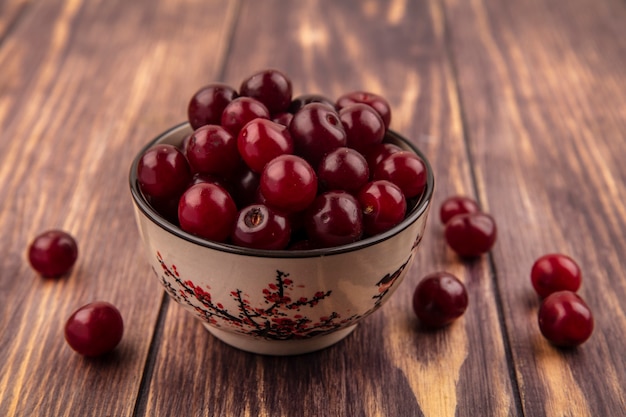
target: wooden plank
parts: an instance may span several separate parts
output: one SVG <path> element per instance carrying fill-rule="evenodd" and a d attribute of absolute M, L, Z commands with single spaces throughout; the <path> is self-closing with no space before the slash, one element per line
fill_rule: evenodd
<path fill-rule="evenodd" d="M 25 12 L 29 3 L 28 0 L 2 0 L 0 3 L 0 44 L 11 28 L 15 26 L 24 12 Z"/>
<path fill-rule="evenodd" d="M 517 394 L 511 383 L 489 267 L 485 259 L 467 266 L 446 250 L 436 212 L 441 201 L 451 194 L 473 194 L 454 79 L 445 51 L 443 13 L 438 1 L 400 2 L 369 1 L 329 2 L 245 1 L 225 71 L 225 81 L 237 87 L 244 77 L 267 66 L 281 69 L 291 76 L 296 94 L 315 91 L 333 97 L 350 90 L 364 89 L 386 95 L 394 110 L 392 126 L 413 140 L 431 158 L 437 180 L 435 201 L 426 236 L 414 267 L 392 300 L 364 323 L 349 338 L 326 350 L 302 356 L 277 358 L 257 356 L 238 351 L 209 336 L 203 327 L 173 302 L 169 304 L 162 334 L 158 341 L 155 368 L 140 415 L 198 415 L 311 416 L 342 415 L 359 416 L 518 415 Z M 421 332 L 411 310 L 411 294 L 419 279 L 427 273 L 444 269 L 456 274 L 467 283 L 472 303 L 464 318 L 442 332 Z"/>
<path fill-rule="evenodd" d="M 233 9 L 217 1 L 153 2 L 54 0 L 34 3 L 0 47 L 0 178 L 0 246 L 3 252 L 0 264 L 0 416 L 58 416 L 99 415 L 132 416 L 161 302 L 163 291 L 153 280 L 134 222 L 127 173 L 134 153 L 153 135 L 180 120 L 180 111 L 197 85 L 218 75 L 233 17 Z M 63 323 L 75 308 L 95 299 L 110 301 L 119 307 L 127 326 L 123 342 L 112 355 L 101 360 L 87 360 L 73 353 L 63 339 Z M 79 260 L 71 275 L 58 281 L 43 280 L 30 269 L 25 257 L 26 246 L 37 233 L 50 228 L 61 228 L 73 233 L 79 244 Z M 212 45 L 202 52 L 197 45 Z"/>
<path fill-rule="evenodd" d="M 626 362 L 623 356 L 626 315 L 623 302 L 626 296 L 626 210 L 626 170 L 623 160 L 626 150 L 626 42 L 624 35 L 626 5 L 623 1 L 608 0 L 597 2 L 578 0 L 562 3 L 535 1 L 517 2 L 445 0 L 445 5 L 469 140 L 469 146 L 481 199 L 497 219 L 501 232 L 493 258 L 519 385 L 523 388 L 523 409 L 526 416 L 595 416 L 622 415 L 626 409 Z M 577 349 L 565 351 L 554 348 L 541 337 L 536 320 L 539 302 L 530 285 L 530 268 L 537 257 L 550 252 L 564 252 L 577 260 L 583 271 L 583 284 L 580 293 L 595 314 L 596 327 L 591 339 Z"/>

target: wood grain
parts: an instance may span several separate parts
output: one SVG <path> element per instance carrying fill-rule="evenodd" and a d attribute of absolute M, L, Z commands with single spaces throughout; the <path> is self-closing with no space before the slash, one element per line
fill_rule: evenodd
<path fill-rule="evenodd" d="M 4 254 L 0 263 L 0 416 L 58 416 L 101 415 L 132 416 L 163 294 L 153 280 L 138 238 L 127 181 L 128 168 L 135 152 L 153 135 L 180 120 L 180 111 L 198 84 L 215 76 L 225 51 L 218 46 L 209 53 L 198 54 L 193 42 L 200 38 L 220 46 L 230 30 L 229 9 L 223 9 L 220 2 L 189 2 L 181 10 L 170 2 L 60 1 L 34 2 L 20 18 L 20 23 L 5 39 L 0 50 L 0 146 L 1 246 Z M 126 323 L 124 341 L 111 357 L 90 362 L 73 353 L 63 341 L 63 323 L 75 308 L 97 298 L 115 303 L 122 313 Z M 24 253 L 34 235 L 49 228 L 62 228 L 74 234 L 79 244 L 79 261 L 71 275 L 59 281 L 43 280 L 28 267 Z M 182 18 L 192 26 L 179 25 Z"/>
<path fill-rule="evenodd" d="M 169 305 L 156 356 L 154 374 L 149 384 L 147 401 L 140 415 L 186 415 L 323 416 L 434 416 L 517 415 L 516 394 L 512 387 L 488 263 L 483 260 L 467 266 L 447 251 L 433 213 L 428 234 L 415 265 L 398 293 L 382 310 L 366 320 L 355 333 L 337 345 L 319 353 L 289 358 L 258 357 L 235 350 L 212 338 L 175 303 Z M 332 97 L 351 90 L 364 89 L 383 94 L 390 99 L 394 112 L 392 126 L 413 140 L 429 156 L 437 175 L 435 207 L 450 193 L 472 194 L 472 189 L 453 74 L 445 52 L 443 13 L 438 2 L 336 2 L 330 1 L 293 3 L 243 1 L 223 79 L 236 87 L 248 74 L 268 66 L 282 69 L 293 79 L 295 93 L 316 92 Z M 411 310 L 411 291 L 424 274 L 443 269 L 456 273 L 467 283 L 474 304 L 463 320 L 443 332 L 421 332 Z"/>
<path fill-rule="evenodd" d="M 579 0 L 559 5 L 538 1 L 519 3 L 484 1 L 466 2 L 451 0 L 444 3 L 451 29 L 451 43 L 466 122 L 470 153 L 482 201 L 496 217 L 502 231 L 493 258 L 517 375 L 522 393 L 524 413 L 530 416 L 584 416 L 621 415 L 626 409 L 626 363 L 622 354 L 626 322 L 624 306 L 626 258 L 622 256 L 626 248 L 626 192 L 623 157 L 626 153 L 626 43 L 623 36 L 626 5 L 619 1 L 594 2 Z M 554 348 L 541 337 L 536 322 L 538 301 L 529 284 L 530 267 L 537 257 L 548 252 L 566 252 L 581 264 L 584 282 L 580 294 L 589 304 L 596 317 L 596 330 L 588 343 L 573 351 L 561 351 Z"/>
<path fill-rule="evenodd" d="M 2 0 L 0 3 L 0 44 L 14 26 L 18 24 L 21 16 L 26 10 L 29 3 L 28 0 Z"/>
<path fill-rule="evenodd" d="M 626 153 L 626 41 L 626 3 L 620 0 L 596 0 L 503 2 L 492 0 L 240 1 L 0 0 L 0 269 L 0 416 L 426 416 L 618 416 L 626 409 L 626 363 L 622 354 L 626 332 L 626 314 L 622 301 L 626 294 L 626 169 L 621 161 Z M 151 138 L 185 118 L 187 100 L 201 86 L 216 79 L 237 86 L 244 77 L 267 66 L 282 69 L 292 78 L 295 93 L 321 93 L 333 98 L 349 90 L 364 89 L 385 95 L 393 106 L 392 128 L 411 139 L 428 156 L 436 175 L 436 191 L 426 234 L 414 265 L 391 301 L 367 319 L 347 339 L 323 351 L 294 357 L 265 357 L 245 353 L 222 344 L 164 294 L 149 268 L 134 222 L 126 177 L 133 155 Z M 573 255 L 584 271 L 582 294 L 596 315 L 596 330 L 588 343 L 574 350 L 557 350 L 541 337 L 535 320 L 539 302 L 528 281 L 531 264 L 539 255 L 556 251 Z M 492 254 L 472 262 L 462 262 L 446 247 L 438 219 L 438 205 L 451 194 L 473 195 L 498 221 L 499 237 Z M 96 299 L 114 302 L 125 316 L 126 332 L 120 347 L 104 358 L 89 360 L 74 354 L 63 341 L 63 324 L 74 309 Z M 465 316 L 448 328 L 433 333 L 421 329 L 411 310 L 412 290 L 425 274 L 439 270 L 451 271 L 465 281 L 471 302 Z M 79 240 L 80 260 L 70 275 L 58 281 L 41 279 L 29 268 L 24 252 L 34 235 L 52 227 L 69 230 Z"/>

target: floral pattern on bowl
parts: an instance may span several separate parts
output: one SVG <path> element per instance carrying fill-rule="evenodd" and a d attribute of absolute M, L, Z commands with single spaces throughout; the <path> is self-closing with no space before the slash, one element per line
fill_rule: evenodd
<path fill-rule="evenodd" d="M 342 317 L 339 313 L 335 312 L 313 319 L 305 314 L 304 310 L 310 310 L 332 296 L 332 290 L 317 289 L 308 297 L 292 298 L 291 293 L 294 287 L 304 288 L 304 284 L 299 284 L 286 272 L 276 269 L 276 276 L 262 291 L 263 304 L 252 306 L 249 295 L 237 287 L 230 292 L 231 301 L 235 301 L 237 308 L 236 312 L 230 310 L 221 302 L 213 299 L 210 288 L 203 288 L 190 279 L 181 277 L 176 265 L 168 265 L 158 250 L 156 256 L 162 271 L 154 271 L 170 296 L 180 303 L 191 307 L 199 318 L 212 326 L 227 327 L 231 330 L 242 334 L 264 338 L 268 340 L 290 340 L 303 339 L 328 333 L 351 324 L 356 320 L 371 314 L 381 305 L 385 296 L 392 288 L 413 257 L 413 251 L 409 257 L 398 269 L 383 276 L 378 282 L 372 292 L 372 307 L 363 314 Z"/>

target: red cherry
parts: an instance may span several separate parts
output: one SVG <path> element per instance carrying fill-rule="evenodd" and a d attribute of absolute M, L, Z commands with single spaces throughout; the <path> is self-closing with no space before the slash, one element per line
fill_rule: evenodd
<path fill-rule="evenodd" d="M 318 196 L 306 211 L 304 221 L 307 234 L 312 243 L 318 247 L 333 247 L 351 243 L 360 239 L 363 233 L 362 216 L 361 208 L 357 200 L 350 194 L 344 191 L 329 191 Z"/>
<path fill-rule="evenodd" d="M 364 152 L 376 145 L 382 143 L 386 129 L 383 121 L 377 111 L 367 104 L 357 103 L 345 107 L 340 110 L 339 116 L 346 133 L 348 147 L 358 150 L 360 152 Z"/>
<path fill-rule="evenodd" d="M 117 308 L 113 305 L 107 302 L 98 301 L 88 304 L 80 308 L 73 313 L 66 322 L 64 330 L 65 338 L 70 347 L 78 353 L 85 356 L 93 357 L 102 355 L 111 351 L 118 345 L 122 338 L 124 328 L 122 316 Z"/>
<path fill-rule="evenodd" d="M 237 139 L 222 127 L 217 125 L 205 125 L 195 130 L 186 146 L 186 156 L 193 171 L 197 173 L 219 175 L 228 175 L 236 169 L 240 161 L 240 157 L 237 148 Z"/>
<path fill-rule="evenodd" d="M 355 195 L 361 187 L 367 183 L 369 176 L 369 168 L 365 159 L 359 152 L 354 149 L 346 147 L 340 147 L 329 153 L 323 157 L 317 169 L 318 179 L 321 189 L 326 191 L 335 190 L 345 190 Z"/>
<path fill-rule="evenodd" d="M 236 137 L 241 129 L 249 122 L 258 118 L 270 119 L 270 112 L 264 104 L 254 98 L 246 97 L 239 97 L 230 102 L 224 109 L 221 119 L 221 126 Z"/>
<path fill-rule="evenodd" d="M 427 170 L 424 161 L 417 155 L 409 151 L 402 151 L 391 154 L 381 161 L 375 168 L 372 176 L 374 180 L 387 180 L 397 185 L 403 192 L 407 199 L 421 195 L 426 186 L 427 176 Z"/>
<path fill-rule="evenodd" d="M 570 291 L 558 291 L 547 296 L 542 302 L 538 312 L 538 322 L 540 330 L 544 337 L 550 341 L 554 345 L 562 347 L 575 347 L 585 342 L 591 336 L 594 326 L 594 321 L 592 313 L 588 306 L 583 299 L 576 294 Z"/>
<path fill-rule="evenodd" d="M 232 242 L 238 246 L 261 249 L 278 250 L 285 249 L 289 242 L 291 230 L 289 220 L 284 216 L 264 205 L 260 204 L 256 204 L 243 208 L 239 213 L 232 236 Z"/>
<path fill-rule="evenodd" d="M 390 229 L 398 224 L 404 219 L 407 206 L 406 200 L 401 190 L 394 184 L 388 181 L 382 180 L 367 183 L 358 193 L 357 198 L 363 210 L 363 219 L 365 234 L 371 236 L 381 233 Z"/>
<path fill-rule="evenodd" d="M 580 287 L 582 279 L 582 274 L 580 269 L 576 262 L 571 258 L 562 254 L 546 254 L 536 260 L 531 269 L 531 281 L 534 288 L 538 295 L 545 298 L 552 293 L 559 291 L 566 290 L 576 292 Z"/>
<path fill-rule="evenodd" d="M 494 220 L 490 215 L 483 213 L 469 213 L 455 216 L 447 222 L 444 232 L 445 238 L 449 246 L 453 250 L 460 256 L 466 258 L 477 257 L 489 251 L 495 242 L 497 233 L 496 225 Z"/>
<path fill-rule="evenodd" d="M 282 155 L 275 158 L 266 165 L 261 175 L 260 184 L 260 190 L 263 197 L 268 205 L 283 212 L 291 213 L 304 210 L 308 207 L 315 198 L 317 191 L 317 177 L 315 172 L 307 161 L 295 155 Z"/>
<path fill-rule="evenodd" d="M 161 199 L 180 196 L 188 185 L 192 177 L 190 168 L 187 160 L 181 151 L 173 145 L 164 144 L 160 144 L 152 147 L 144 152 L 138 161 L 137 174 L 139 185 L 143 193 L 149 196 Z"/>
<path fill-rule="evenodd" d="M 328 153 L 340 147 L 345 147 L 347 142 L 346 133 L 340 120 L 337 112 L 326 104 L 317 102 L 307 104 L 303 107 L 295 114 L 290 124 L 289 129 L 294 142 L 296 153 L 300 156 L 304 158 L 314 166 L 318 165 L 320 160 Z"/>
<path fill-rule="evenodd" d="M 69 233 L 59 230 L 49 230 L 38 235 L 31 243 L 28 250 L 28 258 L 30 263 L 33 268 L 44 277 L 52 278 L 61 276 L 67 273 L 73 266 L 78 256 L 78 248 L 75 240 Z"/>
<path fill-rule="evenodd" d="M 361 103 L 369 105 L 375 109 L 381 117 L 385 125 L 385 128 L 388 129 L 391 121 L 391 107 L 387 100 L 381 96 L 373 93 L 361 91 L 355 91 L 343 95 L 339 97 L 336 103 L 336 106 L 339 110 L 352 104 Z"/>
<path fill-rule="evenodd" d="M 290 79 L 283 73 L 277 70 L 272 69 L 268 69 L 257 72 L 243 81 L 239 90 L 241 95 L 254 98 L 258 100 L 264 104 L 272 115 L 287 111 L 291 102 L 292 96 L 292 84 Z"/>
<path fill-rule="evenodd" d="M 220 124 L 222 113 L 224 109 L 231 101 L 237 97 L 237 92 L 231 87 L 227 85 L 219 83 L 215 83 L 206 86 L 197 91 L 191 99 L 188 105 L 188 119 L 190 124 L 194 130 L 204 125 L 211 124 Z"/>
<path fill-rule="evenodd" d="M 293 141 L 287 127 L 266 119 L 255 119 L 245 125 L 241 130 L 237 138 L 237 147 L 241 156 L 250 169 L 255 172 L 260 173 L 268 162 L 280 155 L 285 154 L 292 154 L 294 149 Z"/>
<path fill-rule="evenodd" d="M 424 277 L 420 282 L 415 289 L 413 297 L 413 308 L 421 323 L 427 327 L 436 328 L 445 326 L 453 322 L 465 312 L 468 304 L 468 297 L 466 289 L 463 283 L 452 274 L 445 272 L 437 272 Z"/>
<path fill-rule="evenodd" d="M 237 208 L 231 196 L 225 189 L 218 185 L 213 183 L 199 183 L 192 186 L 181 196 L 178 207 L 178 217 L 181 228 L 185 231 L 203 238 L 218 242 L 224 242 L 229 236 L 232 230 L 233 225 L 237 215 Z"/>

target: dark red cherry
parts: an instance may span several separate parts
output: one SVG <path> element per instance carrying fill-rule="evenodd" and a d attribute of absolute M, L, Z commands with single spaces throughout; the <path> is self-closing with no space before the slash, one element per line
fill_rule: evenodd
<path fill-rule="evenodd" d="M 388 230 L 400 223 L 405 217 L 407 206 L 406 200 L 401 190 L 394 184 L 385 180 L 379 180 L 368 183 L 358 193 L 357 198 L 362 208 L 364 229 L 366 235 L 373 236 Z"/>
<path fill-rule="evenodd" d="M 350 194 L 344 191 L 329 191 L 318 196 L 306 211 L 304 221 L 307 235 L 312 242 L 319 247 L 333 247 L 351 243 L 360 239 L 363 234 L 362 215 L 361 208 L 357 200 Z"/>
<path fill-rule="evenodd" d="M 122 317 L 118 309 L 113 305 L 107 302 L 99 301 L 87 304 L 75 311 L 67 320 L 64 329 L 65 338 L 68 344 L 73 350 L 82 355 L 90 357 L 96 357 L 107 353 L 113 350 L 120 342 L 123 336 L 124 326 Z"/>
<path fill-rule="evenodd" d="M 542 302 L 538 312 L 538 322 L 540 330 L 543 336 L 554 345 L 561 347 L 575 347 L 585 342 L 591 336 L 594 326 L 594 319 L 591 310 L 582 298 L 573 292 L 569 291 L 560 291 L 548 295 Z"/>
<path fill-rule="evenodd" d="M 341 147 L 332 151 L 323 157 L 317 169 L 318 179 L 321 189 L 326 191 L 335 190 L 344 190 L 354 194 L 358 192 L 362 186 L 366 184 L 369 178 L 369 168 L 365 159 L 359 152 L 354 149 L 346 147 Z"/>
<path fill-rule="evenodd" d="M 205 125 L 194 131 L 186 147 L 186 156 L 193 171 L 197 173 L 226 176 L 233 172 L 238 166 L 240 158 L 237 148 L 237 142 L 236 138 L 222 127 L 217 125 Z"/>
<path fill-rule="evenodd" d="M 475 213 L 481 211 L 476 201 L 468 197 L 462 196 L 452 196 L 445 200 L 440 207 L 440 220 L 444 225 L 453 217 L 459 214 Z"/>
<path fill-rule="evenodd" d="M 374 170 L 372 176 L 373 180 L 387 180 L 397 185 L 403 192 L 407 199 L 420 196 L 426 187 L 427 177 L 427 169 L 425 163 L 419 156 L 412 152 L 406 151 L 392 153 L 379 163 Z"/>
<path fill-rule="evenodd" d="M 277 70 L 272 69 L 268 69 L 255 73 L 242 82 L 239 92 L 243 96 L 255 98 L 264 104 L 272 115 L 287 111 L 292 99 L 292 85 L 290 79 L 283 73 Z"/>
<path fill-rule="evenodd" d="M 314 166 L 318 165 L 323 156 L 340 147 L 345 147 L 347 143 L 346 133 L 336 111 L 331 108 L 327 105 L 322 103 L 310 103 L 301 108 L 294 116 L 289 127 L 290 132 L 294 141 L 296 154 L 304 158 Z"/>
<path fill-rule="evenodd" d="M 270 112 L 264 104 L 254 98 L 246 97 L 239 97 L 227 105 L 224 109 L 221 119 L 221 125 L 235 137 L 239 134 L 239 131 L 249 122 L 257 118 L 270 119 Z"/>
<path fill-rule="evenodd" d="M 223 242 L 230 236 L 237 214 L 237 208 L 231 196 L 225 189 L 218 185 L 213 183 L 200 183 L 190 186 L 181 197 L 178 206 L 178 217 L 181 229 L 187 232 L 212 241 Z"/>
<path fill-rule="evenodd" d="M 422 324 L 427 327 L 434 328 L 439 328 L 447 325 L 453 322 L 465 312 L 468 305 L 468 297 L 466 289 L 464 285 L 458 278 L 451 274 L 446 272 L 437 272 L 424 277 L 419 283 L 415 289 L 413 297 L 413 309 Z"/>
<path fill-rule="evenodd" d="M 282 212 L 291 213 L 303 210 L 308 207 L 315 198 L 317 191 L 317 177 L 315 172 L 309 163 L 305 160 L 295 155 L 282 155 L 275 158 L 266 165 L 261 175 L 260 184 L 260 191 L 267 205 Z"/>
<path fill-rule="evenodd" d="M 367 104 L 357 103 L 345 107 L 340 110 L 339 116 L 346 133 L 347 142 L 347 146 L 363 153 L 376 145 L 382 143 L 386 129 L 383 121 L 377 111 Z"/>
<path fill-rule="evenodd" d="M 455 216 L 447 222 L 444 232 L 445 238 L 450 248 L 460 256 L 466 258 L 477 257 L 489 251 L 495 242 L 497 233 L 496 225 L 494 220 L 489 214 L 480 213 L 474 213 L 462 214 Z"/>
<path fill-rule="evenodd" d="M 152 197 L 161 198 L 167 198 L 180 196 L 190 182 L 192 176 L 190 167 L 188 161 L 180 150 L 173 145 L 163 144 L 158 144 L 145 151 L 138 161 L 137 172 L 137 176 L 140 188 L 144 194 Z"/>
<path fill-rule="evenodd" d="M 241 130 L 237 138 L 237 147 L 242 158 L 250 169 L 257 173 L 261 173 L 266 164 L 277 156 L 284 154 L 292 154 L 294 150 L 294 144 L 288 129 L 284 126 L 267 119 L 255 119 L 245 125 Z"/>
<path fill-rule="evenodd" d="M 260 204 L 254 204 L 244 208 L 239 212 L 231 238 L 232 242 L 239 246 L 258 249 L 279 250 L 286 248 L 290 239 L 291 230 L 289 220 L 284 216 L 264 205 Z"/>
<path fill-rule="evenodd" d="M 582 274 L 580 269 L 576 262 L 571 258 L 563 254 L 546 254 L 537 259 L 534 263 L 531 269 L 531 281 L 535 290 L 540 297 L 546 297 L 552 293 L 559 291 L 566 290 L 576 292 L 580 287 L 582 279 Z"/>
<path fill-rule="evenodd" d="M 377 111 L 381 117 L 385 125 L 385 128 L 388 129 L 391 122 L 391 108 L 387 100 L 381 96 L 373 93 L 361 91 L 356 91 L 345 94 L 338 98 L 336 104 L 336 108 L 340 110 L 343 108 L 356 103 L 361 103 L 369 105 Z"/>
<path fill-rule="evenodd" d="M 189 123 L 194 130 L 204 125 L 211 124 L 220 124 L 223 111 L 227 104 L 238 96 L 236 91 L 231 87 L 227 85 L 219 83 L 214 83 L 206 86 L 197 91 L 190 100 L 187 111 Z"/>
<path fill-rule="evenodd" d="M 28 259 L 33 269 L 44 277 L 51 278 L 59 277 L 69 272 L 77 260 L 78 254 L 78 248 L 75 239 L 68 233 L 61 230 L 50 230 L 42 233 L 35 237 L 29 246 L 28 251 Z"/>

